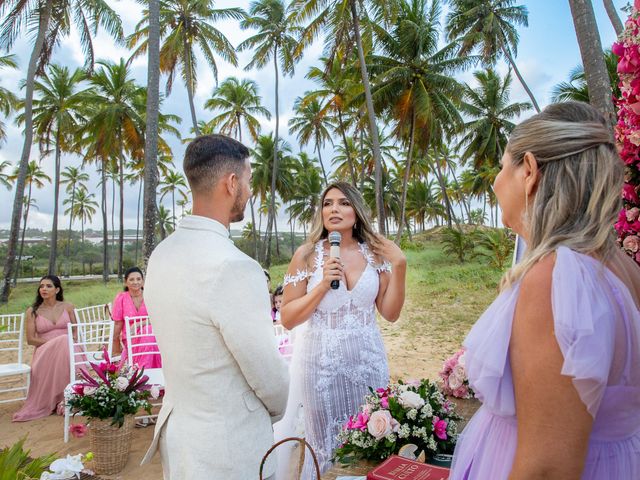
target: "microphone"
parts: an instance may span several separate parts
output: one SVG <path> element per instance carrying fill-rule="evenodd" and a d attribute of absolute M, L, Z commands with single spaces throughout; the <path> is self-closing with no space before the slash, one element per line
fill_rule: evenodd
<path fill-rule="evenodd" d="M 340 258 L 340 249 L 341 235 L 339 231 L 334 231 L 329 233 L 328 238 L 330 246 L 330 250 L 329 255 L 332 258 Z M 336 291 L 339 287 L 339 280 L 332 280 L 330 287 Z"/>

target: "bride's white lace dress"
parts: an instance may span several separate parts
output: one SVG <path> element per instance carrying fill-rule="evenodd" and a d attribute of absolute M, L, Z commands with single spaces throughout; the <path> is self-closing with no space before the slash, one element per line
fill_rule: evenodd
<path fill-rule="evenodd" d="M 373 256 L 365 244 L 360 244 L 360 249 L 367 262 L 364 271 L 350 291 L 342 281 L 338 290 L 329 290 L 310 318 L 300 327 L 294 329 L 294 353 L 291 368 L 291 388 L 286 417 L 276 429 L 276 437 L 301 434 L 302 419 L 304 415 L 304 436 L 316 453 L 323 473 L 330 467 L 333 453 L 337 445 L 337 435 L 349 416 L 356 413 L 370 387 L 385 387 L 389 379 L 387 359 L 381 335 L 376 321 L 375 302 L 379 288 L 379 272 L 390 271 L 390 264 L 375 265 Z M 317 286 L 323 279 L 324 241 L 320 241 L 315 247 L 315 264 L 313 272 L 299 271 L 295 276 L 287 275 L 284 280 L 285 284 L 308 280 L 307 292 Z M 310 462 L 306 462 L 302 479 L 314 478 Z M 289 460 L 279 455 L 279 471 L 284 472 L 282 463 Z M 281 473 L 277 479 L 284 480 L 288 477 Z"/>

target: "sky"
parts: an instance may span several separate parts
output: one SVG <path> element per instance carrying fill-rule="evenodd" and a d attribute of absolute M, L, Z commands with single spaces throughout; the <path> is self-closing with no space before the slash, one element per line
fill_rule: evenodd
<path fill-rule="evenodd" d="M 541 107 L 548 105 L 553 86 L 568 79 L 569 72 L 582 62 L 567 0 L 528 0 L 518 2 L 527 6 L 529 13 L 529 27 L 519 29 L 520 40 L 516 60 L 517 65 Z M 294 151 L 299 150 L 295 138 L 289 135 L 286 128 L 295 99 L 315 85 L 304 77 L 310 67 L 317 64 L 322 52 L 322 45 L 319 39 L 309 48 L 296 66 L 294 75 L 280 79 L 280 133 L 292 146 Z M 240 52 L 238 68 L 218 59 L 218 81 L 232 75 L 257 81 L 264 106 L 273 113 L 275 101 L 273 69 L 268 66 L 262 70 L 245 71 L 243 67 L 250 61 L 252 52 Z M 15 92 L 25 76 L 33 41 L 25 36 L 18 41 L 9 52 L 18 56 L 19 70 L 0 69 L 0 85 Z M 178 126 L 183 137 L 190 137 L 189 130 L 191 123 L 186 89 L 177 75 L 172 92 L 164 101 L 161 111 L 181 116 L 182 124 Z M 53 185 L 33 191 L 39 210 L 30 210 L 28 227 L 50 230 L 53 216 Z M 199 55 L 198 84 L 194 100 L 198 119 L 209 120 L 215 113 L 203 109 L 215 86 L 214 74 Z M 76 30 L 64 39 L 54 52 L 52 61 L 73 68 L 82 66 L 85 60 Z M 5 120 L 8 139 L 0 145 L 0 162 L 6 160 L 17 166 L 24 141 L 21 130 L 10 118 Z M 109 36 L 101 31 L 94 40 L 95 58 L 116 61 L 129 56 L 128 50 L 114 42 Z M 122 18 L 125 35 L 132 33 L 141 16 L 141 6 L 133 0 L 121 0 L 110 4 Z M 615 33 L 600 0 L 592 0 L 604 49 L 615 41 Z M 126 186 L 125 191 L 125 228 L 136 228 L 137 188 Z M 0 229 L 9 228 L 14 193 L 0 186 Z M 236 21 L 218 22 L 215 27 L 224 33 L 233 45 L 237 45 L 252 33 L 241 30 Z M 173 150 L 175 168 L 181 171 L 185 145 L 173 137 L 167 137 Z M 139 57 L 132 64 L 132 73 L 138 83 L 146 84 L 146 57 Z M 514 76 L 511 94 L 512 101 L 529 101 L 528 97 Z M 233 7 L 249 8 L 249 0 L 220 0 L 215 3 L 216 8 Z M 40 160 L 46 173 L 53 178 L 53 154 Z M 97 175 L 89 165 L 86 170 L 91 174 L 89 190 L 95 192 L 98 203 Z M 81 164 L 78 156 L 62 155 L 62 167 Z M 473 84 L 473 69 L 456 75 L 457 80 Z M 620 9 L 628 4 L 628 0 L 613 0 L 623 22 L 627 16 Z M 262 120 L 262 133 L 273 131 L 275 121 L 272 115 L 272 121 Z M 332 146 L 327 144 L 323 152 L 323 160 L 332 158 Z M 68 226 L 69 217 L 62 215 L 62 205 L 59 225 Z M 97 214 L 89 227 L 100 228 L 100 218 Z M 41 159 L 35 144 L 30 157 L 35 160 Z M 507 65 L 503 62 L 498 65 L 498 71 L 504 75 L 507 71 Z M 283 208 L 278 221 L 284 227 L 287 221 Z M 163 93 L 166 77 L 161 76 L 160 88 Z M 310 144 L 303 149 L 312 153 L 313 148 Z M 170 206 L 170 199 L 165 199 L 165 205 Z M 521 120 L 533 113 L 529 111 Z"/>

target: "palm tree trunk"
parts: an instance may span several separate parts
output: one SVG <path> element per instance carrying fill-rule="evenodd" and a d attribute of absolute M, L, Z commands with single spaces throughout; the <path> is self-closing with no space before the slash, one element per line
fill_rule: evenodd
<path fill-rule="evenodd" d="M 30 182 L 28 190 L 27 202 L 24 214 L 22 232 L 19 252 L 16 270 L 13 281 L 14 285 L 17 285 L 17 278 L 19 273 L 21 261 L 23 254 L 24 242 L 26 230 L 28 215 L 30 210 L 32 189 L 32 185 Z"/>
<path fill-rule="evenodd" d="M 110 243 L 111 253 L 111 257 L 113 262 L 117 261 L 115 253 L 115 194 L 116 188 L 115 183 L 115 179 L 116 178 L 112 177 L 112 195 L 111 218 L 111 239 Z M 110 273 L 117 271 L 115 265 L 110 265 Z"/>
<path fill-rule="evenodd" d="M 144 182 L 143 225 L 143 266 L 146 267 L 149 258 L 155 247 L 155 229 L 157 221 L 156 192 L 158 181 L 157 159 L 158 153 L 159 86 L 159 75 L 160 65 L 159 54 L 160 32 L 160 0 L 148 0 L 149 16 L 147 90 L 145 148 Z"/>
<path fill-rule="evenodd" d="M 252 195 L 249 200 L 252 223 L 253 244 L 254 250 L 254 259 L 259 262 L 258 251 L 258 241 L 256 227 L 255 219 L 254 202 L 254 198 Z"/>
<path fill-rule="evenodd" d="M 176 221 L 175 202 L 175 189 L 173 189 L 171 193 L 172 195 L 172 210 L 173 216 L 172 221 L 173 229 L 175 232 L 176 225 Z"/>
<path fill-rule="evenodd" d="M 325 168 L 322 159 L 321 155 L 321 151 L 319 141 L 316 141 L 316 150 L 318 154 L 319 161 L 321 168 L 325 184 L 325 187 L 328 183 L 328 180 Z"/>
<path fill-rule="evenodd" d="M 365 95 L 372 145 L 372 152 L 375 164 L 375 180 L 376 202 L 376 209 L 379 231 L 383 236 L 385 233 L 385 218 L 383 201 L 382 184 L 382 160 L 377 126 L 373 106 L 371 90 L 366 66 L 362 41 L 360 33 L 359 20 L 356 4 L 356 0 L 349 0 L 358 52 L 359 63 Z"/>
<path fill-rule="evenodd" d="M 84 232 L 84 215 L 81 215 L 81 236 L 82 256 L 82 271 L 83 277 L 85 274 L 85 260 L 84 255 L 85 251 Z"/>
<path fill-rule="evenodd" d="M 277 227 L 277 214 L 278 213 L 274 212 L 274 220 L 275 220 L 273 224 L 274 228 L 275 238 L 276 249 L 276 253 L 278 257 L 281 255 L 279 245 L 279 237 Z"/>
<path fill-rule="evenodd" d="M 109 244 L 108 231 L 107 206 L 107 188 L 106 165 L 106 161 L 102 160 L 101 172 L 102 180 L 102 190 L 101 211 L 103 219 L 103 271 L 102 273 L 103 281 L 106 285 L 109 279 L 109 271 L 108 242 Z"/>
<path fill-rule="evenodd" d="M 295 252 L 294 233 L 294 220 L 293 216 L 290 211 L 290 220 L 289 218 L 291 237 L 291 255 L 293 256 Z"/>
<path fill-rule="evenodd" d="M 362 159 L 361 163 L 360 182 L 360 192 L 363 192 L 364 190 L 365 175 L 366 163 L 365 156 L 361 154 Z M 362 152 L 364 147 L 363 148 L 364 140 L 364 128 L 360 128 L 359 134 L 360 138 L 360 152 Z M 363 116 L 364 112 L 361 111 L 360 115 Z"/>
<path fill-rule="evenodd" d="M 342 136 L 345 149 L 345 153 L 347 160 L 351 176 L 352 184 L 356 187 L 356 178 L 355 167 L 353 164 L 353 160 L 346 135 L 346 131 L 343 120 L 342 113 L 341 109 L 337 109 L 338 114 L 339 128 Z"/>
<path fill-rule="evenodd" d="M 58 222 L 59 206 L 60 184 L 61 151 L 60 146 L 60 127 L 57 125 L 56 137 L 55 160 L 54 185 L 54 207 L 52 227 L 50 253 L 49 258 L 48 273 L 52 275 L 56 274 L 57 247 L 58 233 Z"/>
<path fill-rule="evenodd" d="M 75 190 L 76 186 L 74 181 L 72 187 L 72 191 L 70 211 L 70 216 L 68 232 L 68 238 L 65 255 L 67 262 L 67 271 L 66 273 L 68 277 L 70 274 L 69 264 L 70 258 L 70 248 L 71 240 L 72 226 L 74 214 Z"/>
<path fill-rule="evenodd" d="M 604 6 L 608 16 L 613 26 L 617 36 L 620 36 L 624 29 L 622 22 L 620 18 L 614 5 L 612 0 L 603 0 Z"/>
<path fill-rule="evenodd" d="M 136 231 L 135 251 L 134 258 L 135 258 L 134 263 L 137 267 L 138 263 L 139 236 L 140 212 L 141 201 L 142 191 L 142 187 L 143 183 L 141 178 L 139 184 L 139 189 L 137 202 Z"/>
<path fill-rule="evenodd" d="M 25 135 L 21 157 L 18 169 L 18 174 L 15 185 L 16 189 L 12 210 L 11 224 L 6 256 L 3 273 L 3 281 L 0 293 L 0 304 L 8 302 L 11 286 L 11 281 L 15 265 L 15 257 L 22 214 L 22 205 L 24 194 L 26 177 L 33 137 L 33 119 L 32 110 L 34 83 L 38 60 L 40 56 L 48 28 L 54 1 L 46 1 L 39 17 L 38 33 L 30 59 L 27 74 L 24 104 Z"/>
<path fill-rule="evenodd" d="M 265 257 L 265 267 L 269 269 L 271 262 L 271 242 L 273 225 L 276 221 L 275 216 L 276 182 L 278 167 L 279 121 L 279 83 L 277 45 L 274 45 L 274 52 L 275 89 L 275 116 L 274 149 L 274 156 L 271 183 L 271 193 L 270 204 L 268 213 L 267 232 L 267 236 Z"/>
<path fill-rule="evenodd" d="M 448 194 L 446 190 L 446 187 L 436 151 L 434 148 L 434 162 L 436 169 L 435 173 L 442 192 L 443 198 L 445 202 L 445 206 L 447 210 L 447 223 L 449 228 L 452 228 L 452 220 L 453 214 Z"/>
<path fill-rule="evenodd" d="M 461 203 L 464 208 L 464 212 L 461 210 L 462 214 L 461 218 L 464 219 L 464 213 L 468 214 L 467 217 L 470 221 L 470 208 L 467 202 L 466 196 L 462 192 L 461 187 L 455 174 L 455 171 L 448 161 L 447 161 L 447 165 L 452 176 L 454 184 L 456 188 L 456 191 L 460 193 L 462 199 L 460 203 Z M 500 154 L 500 159 L 502 156 Z M 446 158 L 445 156 L 445 160 L 448 160 Z"/>
<path fill-rule="evenodd" d="M 569 0 L 572 15 L 584 69 L 589 95 L 589 103 L 601 112 L 612 129 L 616 121 L 616 117 L 612 99 L 611 85 L 605 61 L 592 3 L 588 0 Z"/>
<path fill-rule="evenodd" d="M 186 81 L 186 85 L 191 117 L 195 136 L 200 136 L 200 132 L 198 127 L 194 103 L 193 81 L 191 71 L 191 59 L 189 54 L 190 52 L 189 46 L 187 42 L 186 35 L 184 41 L 184 60 Z"/>
<path fill-rule="evenodd" d="M 124 239 L 124 159 L 121 154 L 120 161 L 119 176 L 120 180 L 119 191 L 119 199 L 120 203 L 119 208 L 119 237 L 118 260 L 118 279 L 123 280 L 123 261 Z"/>
<path fill-rule="evenodd" d="M 396 243 L 399 244 L 402 237 L 403 229 L 405 222 L 407 221 L 405 217 L 408 185 L 414 144 L 415 130 L 415 123 L 416 113 L 414 108 L 413 110 L 411 119 L 409 143 L 404 175 L 403 177 L 402 192 L 400 210 L 400 216 L 398 224 L 398 230 L 396 236 Z"/>
<path fill-rule="evenodd" d="M 509 50 L 505 46 L 503 42 L 501 45 L 501 49 L 504 55 L 517 77 L 519 81 L 525 90 L 529 97 L 537 113 L 540 113 L 540 108 L 532 92 L 522 76 Z"/>

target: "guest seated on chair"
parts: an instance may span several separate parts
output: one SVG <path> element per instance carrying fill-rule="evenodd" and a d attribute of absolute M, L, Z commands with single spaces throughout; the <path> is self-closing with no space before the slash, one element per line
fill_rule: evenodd
<path fill-rule="evenodd" d="M 124 324 L 125 317 L 132 317 L 147 316 L 148 314 L 143 298 L 144 278 L 141 269 L 137 267 L 131 267 L 125 273 L 124 279 L 125 283 L 124 291 L 120 293 L 115 297 L 111 316 L 115 323 L 114 334 L 113 355 L 122 354 L 122 359 L 127 360 L 127 330 Z M 149 336 L 135 338 L 132 347 L 132 353 L 149 352 L 158 352 L 156 345 L 140 346 L 135 345 L 155 342 L 152 329 L 149 325 L 144 332 L 137 332 L 149 334 Z M 134 361 L 139 366 L 147 368 L 160 368 L 162 365 L 160 356 L 153 353 L 142 355 L 136 355 Z"/>
<path fill-rule="evenodd" d="M 76 322 L 73 304 L 64 301 L 62 284 L 56 275 L 47 275 L 40 280 L 35 301 L 26 313 L 26 324 L 27 344 L 35 346 L 31 367 L 31 379 L 27 398 L 24 405 L 13 417 L 14 422 L 38 419 L 48 416 L 57 409 L 59 414 L 63 414 L 64 389 L 70 381 L 69 368 L 69 350 L 67 330 L 67 324 Z"/>

